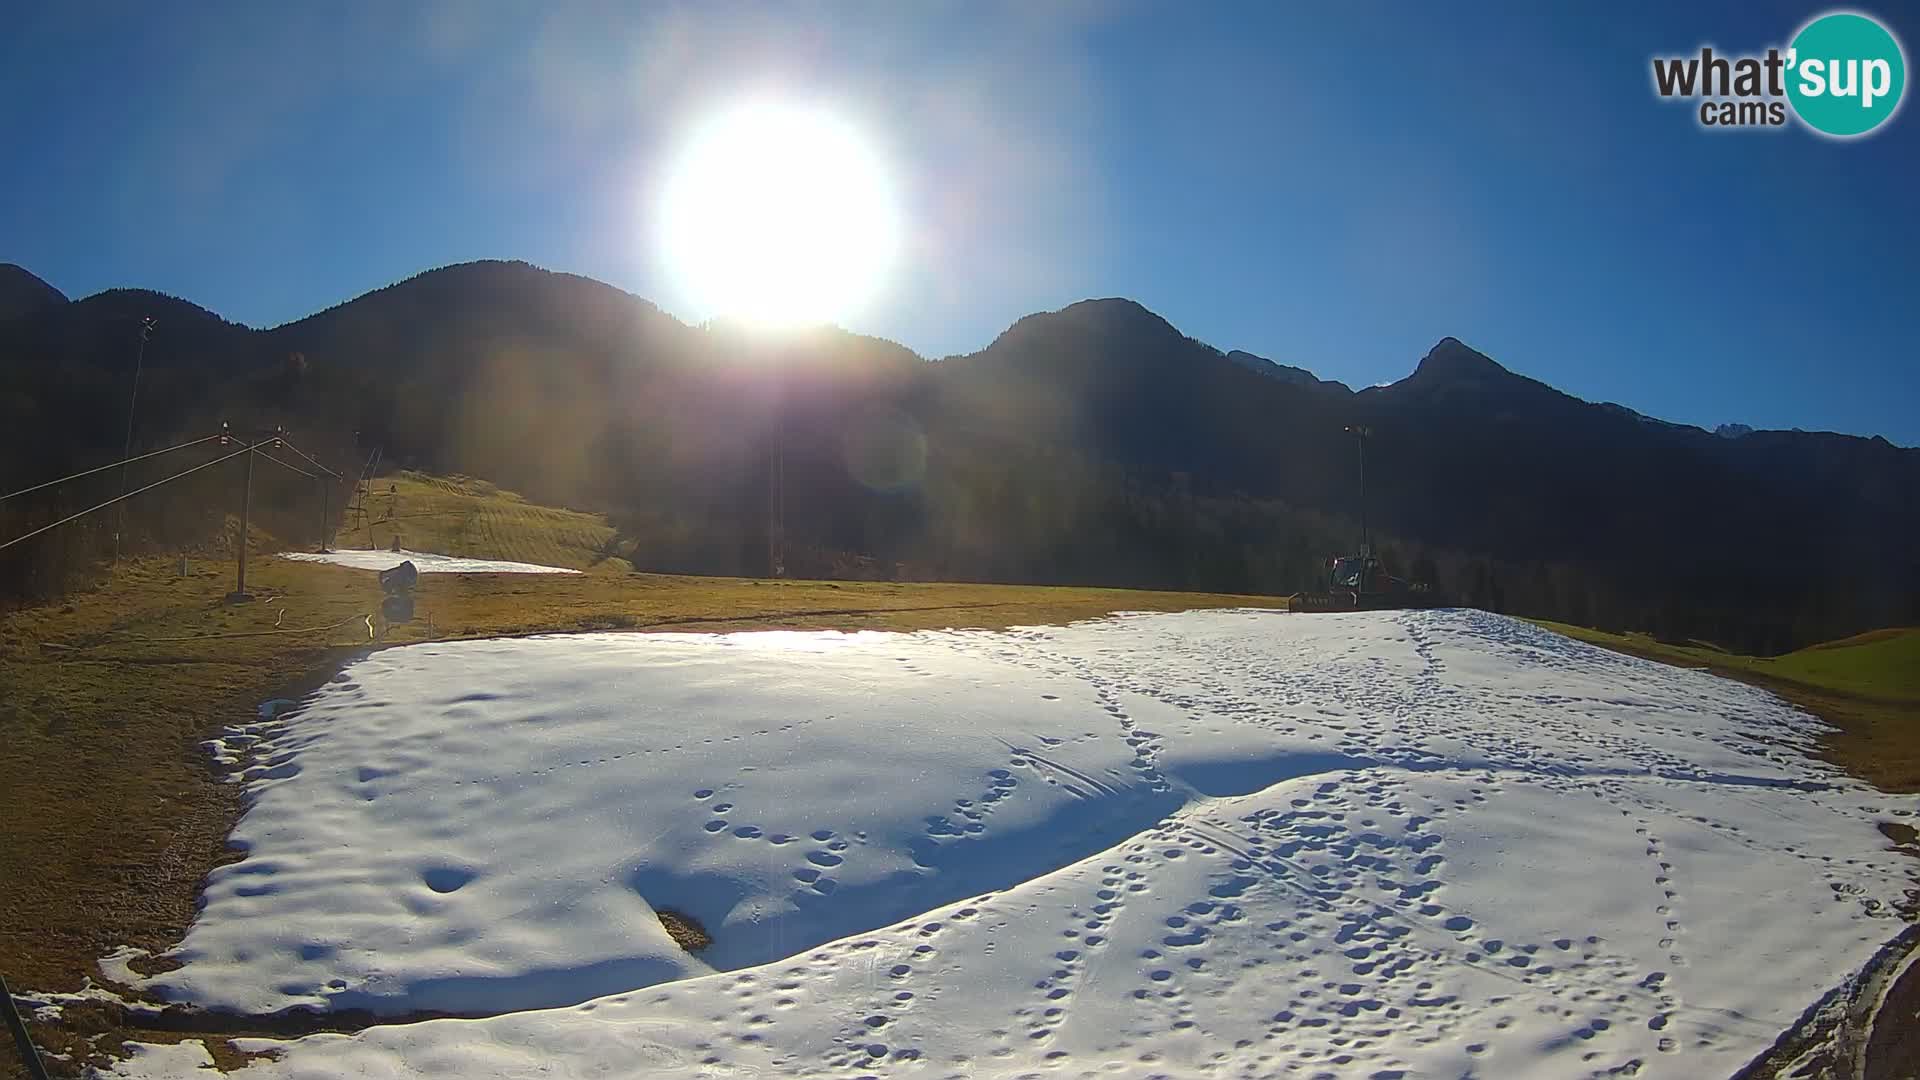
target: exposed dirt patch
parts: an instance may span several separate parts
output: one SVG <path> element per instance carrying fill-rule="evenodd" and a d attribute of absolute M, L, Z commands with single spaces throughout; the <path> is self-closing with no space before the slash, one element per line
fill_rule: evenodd
<path fill-rule="evenodd" d="M 378 1025 L 392 1025 L 448 1018 L 469 1018 L 480 1015 L 428 1012 L 391 1016 L 360 1010 L 322 1011 L 298 1008 L 268 1015 L 248 1015 L 175 1005 L 161 1008 L 139 1003 L 128 1004 L 105 1001 L 83 1001 L 64 1006 L 61 1023 L 53 1028 L 87 1033 L 89 1037 L 77 1053 L 62 1048 L 61 1052 L 75 1061 L 48 1060 L 48 1071 L 57 1078 L 84 1075 L 76 1062 L 99 1065 L 123 1053 L 126 1042 L 156 1043 L 201 1042 L 222 1072 L 240 1068 L 252 1061 L 273 1057 L 272 1053 L 240 1050 L 232 1040 L 251 1038 L 289 1039 L 320 1033 L 350 1034 Z"/>
<path fill-rule="evenodd" d="M 712 939 L 701 924 L 691 916 L 672 909 L 660 908 L 656 913 L 671 938 L 684 950 L 690 953 L 698 952 L 712 944 Z"/>
<path fill-rule="evenodd" d="M 1915 1080 L 1920 1077 L 1920 959 L 1910 955 L 1905 971 L 1883 997 L 1877 1012 L 1873 1017 L 1869 1040 L 1866 1047 L 1863 1080 Z"/>
<path fill-rule="evenodd" d="M 1880 822 L 1877 828 L 1893 842 L 1896 848 L 1906 854 L 1920 857 L 1920 831 L 1913 826 L 1897 822 Z"/>
<path fill-rule="evenodd" d="M 1913 962 L 1920 953 L 1920 926 L 1910 926 L 1868 963 L 1865 969 L 1810 1007 L 1794 1027 L 1782 1035 L 1775 1045 L 1735 1075 L 1734 1080 L 1798 1080 L 1812 1078 L 1859 1080 L 1913 1080 L 1920 1062 L 1911 1052 L 1920 1047 L 1920 1027 L 1913 1022 L 1920 1017 L 1920 965 Z"/>

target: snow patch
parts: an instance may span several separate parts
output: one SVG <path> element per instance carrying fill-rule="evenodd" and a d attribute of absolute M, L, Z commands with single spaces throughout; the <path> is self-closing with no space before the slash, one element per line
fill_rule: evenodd
<path fill-rule="evenodd" d="M 110 1075 L 128 1080 L 177 1080 L 186 1076 L 205 1075 L 211 1079 L 222 1075 L 217 1070 L 211 1054 L 200 1040 L 184 1040 L 177 1043 L 147 1043 L 130 1041 L 125 1044 L 130 1057 L 116 1063 Z"/>
<path fill-rule="evenodd" d="M 134 1007 L 131 1003 L 112 991 L 94 984 L 91 979 L 85 979 L 81 990 L 72 992 L 26 991 L 13 990 L 13 996 L 20 1009 L 39 1023 L 48 1024 L 58 1023 L 69 1006 L 89 1004 L 105 1004 L 124 1007 Z"/>
<path fill-rule="evenodd" d="M 148 958 L 149 953 L 145 950 L 130 946 L 120 946 L 99 959 L 98 963 L 102 973 L 107 977 L 124 985 L 134 985 L 142 981 L 142 977 L 129 966 L 132 961 Z"/>
<path fill-rule="evenodd" d="M 359 659 L 297 709 L 250 728 L 249 808 L 233 838 L 250 853 L 208 877 L 205 909 L 153 990 L 197 1004 L 264 1013 L 295 1006 L 502 1014 L 241 1046 L 285 1051 L 261 1076 L 757 1073 L 923 1065 L 987 1076 L 1111 1065 L 1116 1075 L 1280 1073 L 1695 1076 L 1733 1073 L 1894 936 L 1907 869 L 1873 825 L 1920 802 L 1871 790 L 1807 755 L 1820 724 L 1756 688 L 1592 648 L 1515 621 L 1468 611 L 1299 615 L 1227 610 L 996 632 L 597 635 L 410 645 Z M 653 913 L 658 906 L 693 914 L 715 938 L 697 958 L 674 947 Z"/>
<path fill-rule="evenodd" d="M 404 550 L 398 552 L 384 551 L 337 550 L 326 553 L 281 552 L 278 557 L 295 561 L 320 562 L 355 568 L 380 571 L 390 569 L 405 561 L 412 561 L 419 573 L 517 573 L 580 574 L 580 570 L 511 561 L 475 559 Z"/>

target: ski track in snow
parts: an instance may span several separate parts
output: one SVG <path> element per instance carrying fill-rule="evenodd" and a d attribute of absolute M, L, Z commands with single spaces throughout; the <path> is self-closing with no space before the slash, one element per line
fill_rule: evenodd
<path fill-rule="evenodd" d="M 405 550 L 399 552 L 342 549 L 324 553 L 298 552 L 280 552 L 277 557 L 296 561 L 321 562 L 353 568 L 381 571 L 393 568 L 404 561 L 412 561 L 419 573 L 505 573 L 580 574 L 580 570 L 512 561 L 474 559 Z"/>
<path fill-rule="evenodd" d="M 1061 628 L 898 634 L 589 635 L 407 646 L 360 659 L 298 708 L 238 729 L 215 752 L 246 767 L 249 808 L 233 837 L 249 854 L 209 876 L 202 914 L 153 990 L 197 1004 L 260 1012 L 297 1006 L 496 1014 L 240 1046 L 281 1055 L 248 1070 L 264 1076 L 781 1075 L 1453 1076 L 1713 1076 L 1735 1072 L 1901 928 L 1887 908 L 1911 881 L 1874 822 L 1912 818 L 1920 799 L 1880 794 L 1808 756 L 1819 722 L 1752 687 L 1606 652 L 1503 617 L 1462 611 L 1299 616 L 1240 611 L 1120 617 Z M 696 960 L 667 940 L 653 906 L 694 913 L 717 941 Z"/>

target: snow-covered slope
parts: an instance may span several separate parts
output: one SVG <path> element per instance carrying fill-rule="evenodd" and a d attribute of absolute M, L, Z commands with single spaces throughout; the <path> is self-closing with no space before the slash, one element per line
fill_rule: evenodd
<path fill-rule="evenodd" d="M 396 552 L 341 549 L 324 553 L 282 552 L 278 557 L 298 561 L 324 562 L 358 569 L 387 570 L 406 560 L 414 562 L 418 573 L 531 573 L 576 574 L 581 572 L 574 569 L 511 561 L 475 559 L 406 550 Z"/>
<path fill-rule="evenodd" d="M 178 999 L 254 1012 L 297 1006 L 501 1014 L 246 1046 L 282 1054 L 251 1071 L 273 1076 L 805 1074 L 872 1064 L 939 1075 L 1013 1075 L 1050 1066 L 1127 1075 L 1593 1075 L 1616 1069 L 1677 1078 L 1732 1073 L 1900 929 L 1887 910 L 1908 873 L 1873 825 L 1914 814 L 1915 800 L 1877 794 L 1804 755 L 1817 723 L 1751 687 L 1601 651 L 1514 621 L 1470 611 L 1291 616 L 1266 611 L 1128 617 L 1007 633 L 603 635 L 425 645 L 382 651 L 354 664 L 296 711 L 238 734 L 228 749 L 255 739 L 241 861 L 214 872 L 200 918 L 156 988 Z M 697 960 L 677 950 L 652 914 L 657 906 L 694 914 L 716 938 Z"/>

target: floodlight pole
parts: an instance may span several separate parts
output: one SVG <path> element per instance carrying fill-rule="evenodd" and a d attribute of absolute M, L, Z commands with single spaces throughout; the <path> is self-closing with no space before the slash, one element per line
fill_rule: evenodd
<path fill-rule="evenodd" d="M 1365 480 L 1365 448 L 1367 440 L 1373 434 L 1369 426 L 1354 425 L 1346 427 L 1345 431 L 1355 436 L 1358 450 L 1359 478 L 1359 515 L 1362 534 L 1361 555 L 1371 555 L 1370 537 L 1367 524 L 1367 511 Z"/>
<path fill-rule="evenodd" d="M 123 453 L 123 459 L 131 457 L 131 437 L 133 433 L 138 386 L 144 359 L 144 350 L 156 321 L 150 316 L 142 317 L 139 342 L 136 353 L 136 364 L 133 376 Z M 121 538 L 124 527 L 124 502 L 117 510 L 116 526 L 114 532 L 114 563 L 117 568 L 120 556 Z M 122 496 L 127 492 L 127 466 L 122 464 Z"/>
<path fill-rule="evenodd" d="M 785 577 L 784 548 L 784 415 L 781 404 L 776 404 L 776 414 L 774 420 L 772 456 L 770 464 L 770 506 L 769 547 L 770 577 L 777 578 Z"/>
<path fill-rule="evenodd" d="M 786 399 L 785 357 L 773 356 L 770 364 L 773 404 L 770 429 L 768 542 L 769 546 L 769 577 L 785 578 L 784 547 L 784 442 Z"/>

